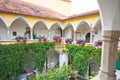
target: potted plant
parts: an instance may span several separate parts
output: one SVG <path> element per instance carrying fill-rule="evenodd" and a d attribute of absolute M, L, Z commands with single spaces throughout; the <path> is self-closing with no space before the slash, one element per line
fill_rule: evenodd
<path fill-rule="evenodd" d="M 85 40 L 84 39 L 80 39 L 76 41 L 76 45 L 77 44 L 84 46 L 85 46 Z"/>
<path fill-rule="evenodd" d="M 27 38 L 25 36 L 23 39 L 23 43 L 26 43 L 27 42 Z"/>
<path fill-rule="evenodd" d="M 23 40 L 25 38 L 21 36 L 18 36 L 15 38 L 17 42 L 19 42 Z"/>
<path fill-rule="evenodd" d="M 95 48 L 96 47 L 102 46 L 102 41 L 100 39 L 98 42 L 97 40 L 94 44 Z"/>
<path fill-rule="evenodd" d="M 68 44 L 71 44 L 73 40 L 71 39 L 73 38 L 69 38 L 64 41 Z"/>
<path fill-rule="evenodd" d="M 20 36 L 18 36 L 15 38 L 17 42 L 20 42 Z"/>
<path fill-rule="evenodd" d="M 54 41 L 59 43 L 63 40 L 58 36 L 54 36 L 53 39 Z"/>
<path fill-rule="evenodd" d="M 39 38 L 39 42 L 46 42 L 47 40 L 44 36 L 40 36 Z"/>

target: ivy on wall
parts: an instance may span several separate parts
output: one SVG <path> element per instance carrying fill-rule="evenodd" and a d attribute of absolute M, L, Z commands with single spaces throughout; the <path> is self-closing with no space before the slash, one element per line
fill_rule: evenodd
<path fill-rule="evenodd" d="M 33 62 L 34 66 L 41 72 L 43 68 L 45 59 L 46 51 L 52 48 L 54 48 L 55 44 L 54 42 L 47 42 L 43 43 L 35 43 L 25 44 L 21 43 L 6 45 L 0 45 L 0 80 L 14 80 L 16 76 L 17 77 L 20 73 L 21 75 L 21 71 L 24 69 L 24 65 L 30 66 L 28 65 L 31 64 L 29 61 L 29 59 L 32 63 Z"/>
<path fill-rule="evenodd" d="M 72 67 L 76 70 L 80 71 L 81 75 L 81 76 L 85 76 L 87 72 L 87 68 L 90 60 L 93 60 L 97 62 L 99 66 L 100 62 L 101 52 L 101 48 L 96 48 L 93 46 L 84 46 L 78 45 L 80 46 L 76 45 L 66 45 L 66 47 L 68 50 L 69 57 L 70 55 L 72 58 L 71 62 L 72 60 L 71 64 L 72 62 Z"/>

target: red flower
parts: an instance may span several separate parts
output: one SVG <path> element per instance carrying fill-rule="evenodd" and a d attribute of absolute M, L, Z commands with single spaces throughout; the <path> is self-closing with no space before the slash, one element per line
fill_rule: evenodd
<path fill-rule="evenodd" d="M 27 38 L 25 36 L 23 39 L 23 43 L 26 43 L 27 42 Z"/>
<path fill-rule="evenodd" d="M 33 72 L 31 72 L 26 75 L 31 76 L 33 75 Z"/>
<path fill-rule="evenodd" d="M 17 43 L 18 42 L 20 42 L 20 37 L 18 35 L 16 38 Z"/>
<path fill-rule="evenodd" d="M 56 36 L 52 38 L 54 39 L 53 40 L 56 42 L 59 42 L 59 44 L 62 40 L 60 37 Z"/>
<path fill-rule="evenodd" d="M 43 73 L 42 76 L 45 77 L 46 75 L 46 73 Z"/>

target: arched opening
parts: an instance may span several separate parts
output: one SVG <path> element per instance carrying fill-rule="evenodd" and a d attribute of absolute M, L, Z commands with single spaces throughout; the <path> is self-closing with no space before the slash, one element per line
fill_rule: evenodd
<path fill-rule="evenodd" d="M 63 31 L 64 33 L 64 35 L 63 35 L 65 39 L 72 38 L 73 40 L 74 35 L 74 31 L 73 27 L 69 22 L 66 26 L 65 24 L 65 27 Z"/>
<path fill-rule="evenodd" d="M 39 37 L 40 36 L 45 36 L 43 37 L 47 38 L 49 37 L 49 33 L 48 29 L 46 25 L 43 21 L 37 21 L 33 27 L 33 39 L 35 39 Z"/>
<path fill-rule="evenodd" d="M 8 39 L 7 31 L 8 29 L 5 23 L 1 17 L 0 19 L 0 33 L 2 33 L 2 35 L 0 35 L 0 41 L 3 41 Z"/>
<path fill-rule="evenodd" d="M 56 50 L 52 50 L 48 52 L 47 55 L 45 62 L 45 67 L 46 69 L 59 68 L 59 52 Z"/>
<path fill-rule="evenodd" d="M 54 36 L 56 36 L 62 37 L 62 31 L 61 27 L 59 23 L 55 23 L 51 26 L 50 31 L 50 36 L 49 34 L 51 40 Z"/>
<path fill-rule="evenodd" d="M 90 37 L 89 37 L 89 34 L 87 34 L 88 33 L 90 32 L 90 27 L 86 21 L 82 21 L 78 25 L 75 32 L 76 32 L 76 37 L 75 38 L 76 40 L 79 40 L 79 39 L 88 39 L 86 41 L 90 42 L 90 40 L 89 39 Z M 87 35 L 86 35 L 87 34 Z M 86 38 L 87 37 L 87 38 Z"/>
<path fill-rule="evenodd" d="M 90 43 L 90 33 L 87 33 L 86 36 L 86 42 L 89 43 Z"/>
<path fill-rule="evenodd" d="M 94 42 L 98 41 L 102 39 L 102 33 L 101 35 L 102 31 L 101 20 L 100 18 L 94 23 L 93 28 L 93 35 L 92 33 L 93 37 L 93 42 Z"/>
<path fill-rule="evenodd" d="M 26 20 L 22 17 L 19 17 L 17 18 L 11 23 L 10 28 L 10 38 L 11 40 L 15 40 L 16 36 L 20 36 L 25 37 L 28 39 L 30 39 L 30 28 Z"/>

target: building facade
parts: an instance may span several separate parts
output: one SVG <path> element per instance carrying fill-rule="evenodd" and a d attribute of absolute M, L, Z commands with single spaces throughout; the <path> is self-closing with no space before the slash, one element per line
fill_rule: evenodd
<path fill-rule="evenodd" d="M 21 1 L 18 3 L 14 1 L 7 0 L 3 0 L 2 2 L 1 0 L 0 10 L 1 8 L 0 17 L 0 33 L 2 34 L 0 37 L 0 41 L 16 40 L 14 39 L 18 36 L 28 37 L 26 38 L 31 40 L 35 39 L 34 36 L 34 35 L 38 37 L 40 36 L 44 36 L 45 37 L 49 40 L 52 40 L 55 35 L 62 37 L 64 39 L 72 38 L 75 41 L 79 39 L 85 39 L 88 43 L 92 43 L 96 41 L 101 40 L 101 24 L 98 11 L 93 11 L 81 14 L 69 16 L 65 16 L 59 13 L 55 12 L 50 9 L 41 6 L 37 6 L 29 3 L 27 5 L 26 3 Z M 36 11 L 41 12 L 36 14 L 35 10 L 36 8 Z M 17 8 L 16 6 L 17 3 Z M 31 8 L 32 6 L 32 10 Z M 23 5 L 25 6 L 22 6 Z M 23 9 L 20 9 L 21 8 Z"/>

